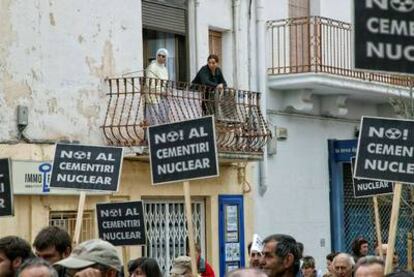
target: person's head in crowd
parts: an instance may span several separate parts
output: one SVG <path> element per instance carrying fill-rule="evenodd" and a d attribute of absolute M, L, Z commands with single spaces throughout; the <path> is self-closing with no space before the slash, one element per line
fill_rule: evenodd
<path fill-rule="evenodd" d="M 387 277 L 414 277 L 414 272 L 409 271 L 405 271 L 403 270 L 401 271 L 393 272 L 386 275 L 384 276 Z"/>
<path fill-rule="evenodd" d="M 158 264 L 156 260 L 151 258 L 142 257 L 137 259 L 131 260 L 128 264 L 128 271 L 130 276 L 133 277 L 139 277 L 137 276 L 146 277 L 162 277 L 162 274 Z"/>
<path fill-rule="evenodd" d="M 7 236 L 0 239 L 0 277 L 11 277 L 16 275 L 18 269 L 25 260 L 33 257 L 34 256 L 32 252 L 31 247 L 29 243 L 23 239 L 16 236 Z"/>
<path fill-rule="evenodd" d="M 180 256 L 174 259 L 172 267 L 170 271 L 170 276 L 173 277 L 193 277 L 192 272 L 191 262 L 191 258 L 187 256 Z"/>
<path fill-rule="evenodd" d="M 279 276 L 290 277 L 295 276 L 299 270 L 300 264 L 299 251 L 297 247 L 296 240 L 292 237 L 288 235 L 280 234 L 275 234 L 269 236 L 263 240 L 264 247 L 262 253 L 261 264 L 262 268 L 266 274 L 270 277 L 281 277 Z"/>
<path fill-rule="evenodd" d="M 255 268 L 249 268 L 247 269 L 240 269 L 234 270 L 225 275 L 227 276 L 225 277 L 267 277 L 267 276 L 262 270 Z"/>
<path fill-rule="evenodd" d="M 60 266 L 66 268 L 66 271 L 69 276 L 74 276 L 92 274 L 104 277 L 116 277 L 120 271 L 121 273 L 122 264 L 115 247 L 108 242 L 98 239 L 92 239 L 84 242 L 75 247 L 69 257 L 66 258 L 54 264 L 56 266 Z"/>
<path fill-rule="evenodd" d="M 351 246 L 352 250 L 353 256 L 357 258 L 363 257 L 367 255 L 368 255 L 369 248 L 368 241 L 363 237 L 361 236 L 354 239 Z"/>
<path fill-rule="evenodd" d="M 338 277 L 352 277 L 353 269 L 355 264 L 354 260 L 352 256 L 346 253 L 338 253 L 333 260 L 333 276 Z"/>
<path fill-rule="evenodd" d="M 262 254 L 262 253 L 256 250 L 252 250 L 252 243 L 251 241 L 248 245 L 249 264 L 249 267 L 252 268 L 261 268 L 260 262 Z"/>
<path fill-rule="evenodd" d="M 332 274 L 333 272 L 333 259 L 340 253 L 336 252 L 331 252 L 333 253 L 329 253 L 326 257 L 326 263 L 328 272 Z"/>
<path fill-rule="evenodd" d="M 207 63 L 209 68 L 211 72 L 215 72 L 216 68 L 217 69 L 219 62 L 219 58 L 218 56 L 214 54 L 210 54 L 207 59 Z"/>
<path fill-rule="evenodd" d="M 69 256 L 71 252 L 72 248 L 70 235 L 64 230 L 58 227 L 54 226 L 49 226 L 42 229 L 37 235 L 33 243 L 35 250 L 35 254 L 40 257 L 52 264 L 53 264 Z"/>
<path fill-rule="evenodd" d="M 316 277 L 317 275 L 315 261 L 313 257 L 311 256 L 306 256 L 302 258 L 303 262 L 301 267 L 302 275 L 305 277 Z"/>
<path fill-rule="evenodd" d="M 392 263 L 394 269 L 397 269 L 399 266 L 399 256 L 397 252 L 395 250 L 394 253 Z M 382 251 L 383 259 L 385 262 L 387 253 L 388 245 L 389 244 L 382 244 Z M 376 246 L 375 250 L 375 254 L 376 256 L 380 256 L 379 250 L 379 246 Z"/>
<path fill-rule="evenodd" d="M 355 267 L 355 272 L 354 276 L 357 277 L 384 277 L 384 261 L 380 257 L 374 256 L 364 256 L 366 257 L 361 257 L 358 261 Z"/>
<path fill-rule="evenodd" d="M 37 257 L 28 259 L 19 267 L 17 277 L 58 277 L 58 273 L 57 272 L 49 262 L 41 258 Z"/>
<path fill-rule="evenodd" d="M 303 258 L 304 248 L 304 244 L 301 242 L 297 242 L 297 247 L 299 252 L 300 258 L 301 259 Z"/>
<path fill-rule="evenodd" d="M 159 48 L 156 52 L 156 60 L 158 64 L 164 64 L 165 66 L 168 56 L 168 50 L 164 48 Z"/>

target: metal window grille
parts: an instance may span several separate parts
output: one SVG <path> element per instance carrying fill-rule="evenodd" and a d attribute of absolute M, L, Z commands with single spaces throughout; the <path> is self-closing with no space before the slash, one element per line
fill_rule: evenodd
<path fill-rule="evenodd" d="M 173 261 L 175 257 L 186 254 L 186 249 L 187 229 L 185 215 L 185 206 L 183 201 L 144 201 L 147 238 L 147 244 L 144 248 L 143 255 L 149 257 L 156 259 L 164 275 L 168 276 Z M 204 254 L 205 242 L 205 207 L 203 201 L 193 201 L 192 208 L 193 223 L 195 235 L 195 239 L 200 245 Z"/>
<path fill-rule="evenodd" d="M 357 237 L 362 235 L 369 241 L 370 253 L 374 253 L 374 242 L 376 242 L 375 223 L 373 202 L 372 198 L 354 198 L 352 184 L 351 165 L 348 163 L 343 165 L 344 179 L 344 215 L 345 239 L 346 251 L 351 253 L 352 241 Z M 412 232 L 414 226 L 413 221 L 414 217 L 412 190 L 412 186 L 404 185 L 402 191 L 402 195 L 395 248 L 399 258 L 399 268 L 405 268 L 407 263 L 407 236 L 408 232 Z M 378 196 L 378 200 L 382 237 L 383 243 L 388 242 L 388 233 L 390 221 L 392 205 L 392 195 Z"/>
<path fill-rule="evenodd" d="M 56 226 L 61 228 L 67 231 L 72 238 L 73 238 L 76 224 L 77 211 L 51 211 L 49 215 L 49 226 Z M 94 215 L 93 211 L 84 211 L 81 231 L 80 238 L 80 242 L 95 238 Z"/>

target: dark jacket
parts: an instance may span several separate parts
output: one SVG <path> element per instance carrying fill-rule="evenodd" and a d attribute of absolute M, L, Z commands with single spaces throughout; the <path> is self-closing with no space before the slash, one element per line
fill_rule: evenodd
<path fill-rule="evenodd" d="M 216 69 L 216 73 L 214 76 L 211 72 L 208 66 L 209 65 L 204 65 L 198 72 L 196 76 L 193 80 L 192 83 L 194 84 L 198 84 L 208 86 L 215 88 L 217 85 L 222 84 L 225 88 L 227 85 L 221 70 L 218 66 Z"/>

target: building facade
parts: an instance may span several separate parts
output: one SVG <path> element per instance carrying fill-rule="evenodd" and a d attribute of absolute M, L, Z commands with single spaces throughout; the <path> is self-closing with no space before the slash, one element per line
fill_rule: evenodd
<path fill-rule="evenodd" d="M 150 125 L 145 115 L 146 93 L 163 94 L 165 118 L 160 124 L 215 114 L 220 177 L 191 181 L 191 189 L 195 235 L 204 255 L 218 274 L 245 265 L 245 243 L 252 236 L 254 219 L 253 208 L 254 167 L 263 157 L 264 147 L 270 133 L 261 110 L 261 95 L 257 92 L 254 38 L 250 37 L 255 29 L 254 16 L 255 10 L 245 1 L 150 0 L 134 1 L 73 1 L 66 3 L 55 1 L 1 1 L 0 16 L 1 51 L 0 56 L 0 122 L 0 157 L 10 159 L 14 192 L 14 216 L 1 218 L 0 236 L 16 234 L 32 242 L 41 227 L 49 225 L 61 226 L 73 234 L 76 218 L 79 191 L 45 190 L 50 172 L 42 169 L 50 169 L 56 142 L 88 144 L 124 146 L 124 157 L 119 191 L 111 194 L 87 192 L 81 240 L 97 237 L 95 203 L 143 199 L 148 240 L 145 246 L 128 247 L 124 260 L 142 255 L 156 257 L 166 275 L 174 257 L 185 253 L 187 237 L 182 183 L 152 186 L 145 129 Z M 229 88 L 223 91 L 208 103 L 212 109 L 208 111 L 202 109 L 204 88 L 191 86 L 190 82 L 200 67 L 206 64 L 209 53 L 217 54 Z M 161 46 L 169 51 L 167 65 L 170 77 L 169 82 L 145 78 L 144 70 Z"/>
<path fill-rule="evenodd" d="M 361 116 L 394 117 L 401 116 L 390 103 L 408 96 L 413 80 L 408 76 L 358 70 L 353 67 L 353 56 L 352 15 L 353 1 L 288 0 L 284 1 L 256 1 L 263 5 L 266 24 L 266 48 L 264 52 L 267 70 L 265 79 L 267 118 L 275 136 L 268 146 L 268 155 L 262 165 L 263 177 L 259 179 L 255 205 L 256 218 L 255 223 L 263 234 L 276 233 L 289 233 L 305 245 L 305 254 L 316 257 L 318 268 L 325 272 L 325 256 L 332 251 L 351 251 L 351 241 L 358 236 L 365 236 L 370 243 L 370 253 L 374 254 L 374 244 L 376 240 L 372 198 L 357 199 L 353 197 L 350 158 L 356 154 L 358 133 Z M 409 212 L 401 212 L 396 248 L 401 258 L 401 266 L 405 267 L 406 259 L 407 235 L 413 222 Z M 391 196 L 381 196 L 379 197 L 383 240 L 387 241 L 391 202 Z M 405 199 L 409 201 L 410 188 L 406 187 Z M 409 206 L 403 205 L 402 210 L 410 210 Z"/>

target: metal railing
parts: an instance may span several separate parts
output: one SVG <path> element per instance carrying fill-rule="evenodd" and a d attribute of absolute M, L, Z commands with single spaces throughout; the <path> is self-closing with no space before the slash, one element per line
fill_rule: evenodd
<path fill-rule="evenodd" d="M 145 133 L 148 126 L 165 123 L 170 123 L 190 119 L 198 118 L 207 115 L 214 115 L 215 121 L 218 150 L 222 152 L 239 153 L 261 153 L 263 148 L 271 134 L 260 110 L 260 93 L 229 88 L 219 91 L 203 86 L 185 83 L 141 77 L 124 77 L 120 78 L 111 78 L 107 79 L 109 89 L 107 111 L 102 129 L 108 144 L 123 146 L 146 146 L 147 142 Z"/>
<path fill-rule="evenodd" d="M 273 75 L 302 73 L 311 72 L 316 73 L 320 72 L 363 80 L 399 86 L 409 87 L 414 83 L 414 79 L 408 76 L 371 72 L 354 69 L 353 64 L 353 53 L 352 24 L 328 18 L 316 16 L 306 17 L 291 18 L 266 22 L 270 33 L 271 49 L 271 63 L 268 69 L 268 74 Z"/>

